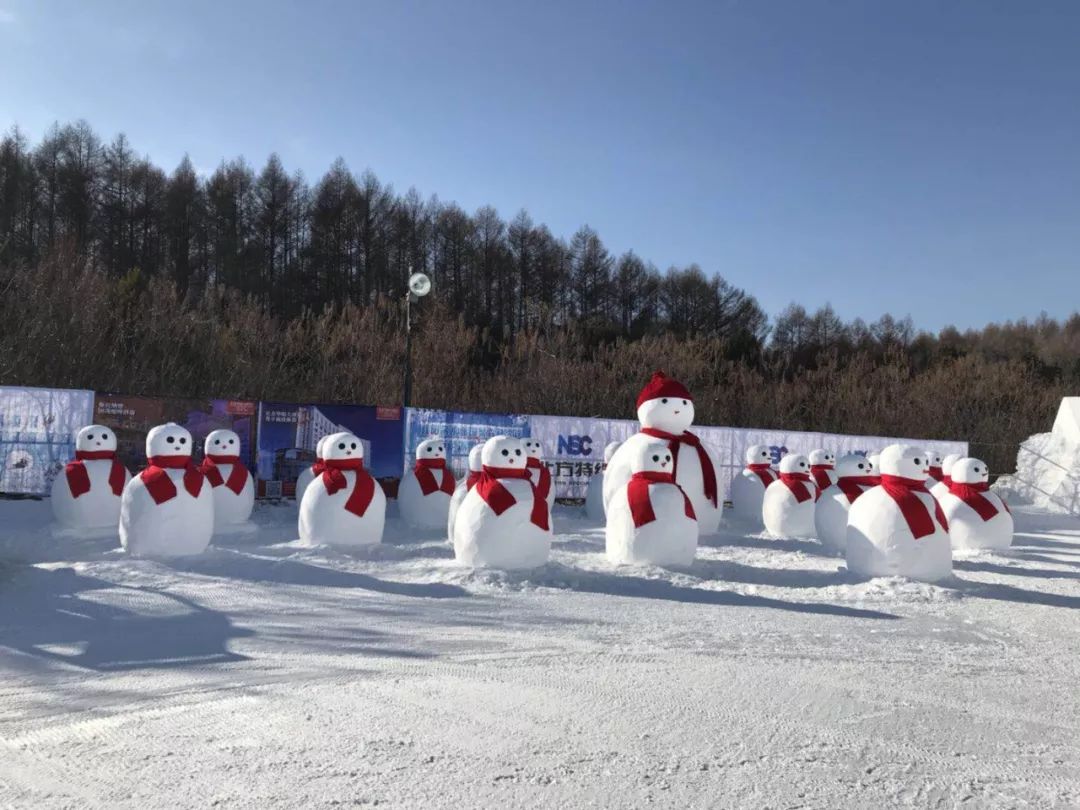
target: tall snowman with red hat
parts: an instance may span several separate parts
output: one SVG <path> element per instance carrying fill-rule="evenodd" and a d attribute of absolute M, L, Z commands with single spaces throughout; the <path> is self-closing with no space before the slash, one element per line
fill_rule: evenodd
<path fill-rule="evenodd" d="M 689 431 L 694 419 L 695 411 L 691 393 L 679 382 L 658 370 L 642 390 L 637 399 L 637 415 L 643 429 L 623 443 L 612 457 L 604 473 L 604 507 L 609 510 L 613 497 L 623 489 L 633 475 L 632 466 L 642 446 L 659 440 L 666 443 L 672 452 L 674 463 L 674 480 L 690 499 L 697 521 L 699 536 L 714 534 L 719 527 L 722 511 L 715 459 L 698 437 Z"/>
<path fill-rule="evenodd" d="M 50 499 L 59 535 L 80 534 L 100 535 L 106 533 L 115 533 L 120 513 L 121 497 L 130 474 L 117 458 L 117 441 L 114 432 L 102 425 L 91 425 L 80 430 L 77 435 L 75 457 L 53 481 Z"/>

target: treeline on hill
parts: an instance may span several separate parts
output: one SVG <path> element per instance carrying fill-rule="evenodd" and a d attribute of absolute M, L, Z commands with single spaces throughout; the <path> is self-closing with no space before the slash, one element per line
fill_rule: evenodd
<path fill-rule="evenodd" d="M 692 387 L 701 423 L 966 440 L 998 470 L 1012 469 L 1019 440 L 1048 428 L 1059 399 L 1080 383 L 1080 315 L 1061 323 L 1046 318 L 966 332 L 916 333 L 909 318 L 843 323 L 828 306 L 812 313 L 794 304 L 770 322 L 751 295 L 695 267 L 661 272 L 631 253 L 612 258 L 595 232 L 583 227 L 567 243 L 520 213 L 508 225 L 489 207 L 470 215 L 454 205 L 394 192 L 368 173 L 357 179 L 338 161 L 312 189 L 272 156 L 258 175 L 239 159 L 200 179 L 187 159 L 170 175 L 134 154 L 123 136 L 104 146 L 86 124 L 56 127 L 33 149 L 17 131 L 0 141 L 0 384 L 67 386 L 148 394 L 391 404 L 401 400 L 403 350 L 402 291 L 410 267 L 430 272 L 436 291 L 414 311 L 414 405 L 460 409 L 632 417 L 636 393 L 653 368 L 664 368 Z"/>

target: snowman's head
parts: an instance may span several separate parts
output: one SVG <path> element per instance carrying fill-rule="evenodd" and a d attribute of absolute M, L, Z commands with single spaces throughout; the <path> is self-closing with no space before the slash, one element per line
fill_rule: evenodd
<path fill-rule="evenodd" d="M 929 466 L 934 467 L 941 467 L 943 463 L 943 456 L 939 453 L 931 449 L 923 449 L 927 457 Z"/>
<path fill-rule="evenodd" d="M 482 456 L 484 444 L 482 443 L 473 446 L 470 450 L 468 456 L 468 467 L 470 472 L 481 472 L 483 464 Z"/>
<path fill-rule="evenodd" d="M 525 469 L 527 455 L 522 440 L 504 435 L 500 435 L 490 438 L 485 442 L 481 455 L 483 466 L 497 468 L 510 468 Z"/>
<path fill-rule="evenodd" d="M 632 473 L 643 472 L 650 472 L 671 473 L 673 468 L 673 459 L 671 451 L 666 443 L 656 442 L 649 442 L 639 446 L 631 460 L 631 469 Z"/>
<path fill-rule="evenodd" d="M 191 456 L 193 448 L 192 435 L 186 428 L 171 422 L 153 428 L 148 432 L 146 440 L 146 454 L 148 458 L 154 456 Z"/>
<path fill-rule="evenodd" d="M 951 477 L 951 471 L 955 463 L 963 457 L 959 454 L 949 454 L 944 457 L 941 465 L 943 474 Z"/>
<path fill-rule="evenodd" d="M 765 445 L 752 445 L 746 450 L 745 457 L 747 464 L 771 464 L 772 460 L 772 455 L 770 447 Z"/>
<path fill-rule="evenodd" d="M 981 460 L 969 457 L 958 459 L 952 466 L 951 477 L 954 482 L 965 484 L 978 484 L 988 482 L 989 476 L 989 470 L 987 464 Z"/>
<path fill-rule="evenodd" d="M 779 471 L 784 474 L 801 473 L 809 473 L 809 462 L 806 456 L 798 454 L 788 454 L 782 458 L 779 464 Z"/>
<path fill-rule="evenodd" d="M 809 460 L 811 465 L 821 465 L 834 466 L 836 462 L 836 458 L 833 452 L 822 449 L 816 449 L 810 453 Z"/>
<path fill-rule="evenodd" d="M 415 454 L 418 461 L 425 460 L 446 459 L 446 445 L 444 440 L 440 438 L 431 438 L 420 442 L 417 446 Z"/>
<path fill-rule="evenodd" d="M 836 464 L 836 474 L 840 478 L 872 475 L 872 465 L 867 457 L 857 454 L 848 454 L 840 457 Z"/>
<path fill-rule="evenodd" d="M 894 444 L 884 449 L 880 457 L 880 471 L 882 475 L 894 476 L 918 480 L 925 480 L 927 473 L 926 455 L 922 448 L 911 445 Z"/>
<path fill-rule="evenodd" d="M 617 441 L 612 441 L 605 446 L 603 456 L 605 463 L 609 463 L 617 450 L 621 446 L 621 442 Z"/>
<path fill-rule="evenodd" d="M 526 438 L 522 440 L 527 455 L 532 458 L 542 458 L 542 447 L 541 443 L 538 439 L 530 438 Z"/>
<path fill-rule="evenodd" d="M 338 461 L 358 459 L 362 460 L 364 456 L 363 443 L 356 435 L 346 432 L 341 432 L 327 436 L 323 441 L 323 459 L 329 461 Z"/>
<path fill-rule="evenodd" d="M 695 413 L 693 401 L 688 390 L 680 383 L 661 372 L 656 372 L 648 384 L 642 389 L 637 401 L 637 414 L 639 422 L 645 427 L 656 429 L 673 434 L 683 434 L 693 423 Z"/>
<path fill-rule="evenodd" d="M 315 450 L 315 454 L 317 459 L 323 459 L 323 454 L 324 444 L 328 436 L 322 436 L 317 442 Z"/>
<path fill-rule="evenodd" d="M 220 429 L 209 433 L 204 442 L 204 455 L 220 455 L 235 456 L 240 454 L 240 436 L 232 430 Z"/>
<path fill-rule="evenodd" d="M 117 440 L 113 430 L 101 425 L 93 425 L 81 428 L 76 435 L 75 447 L 77 451 L 90 452 L 103 452 L 110 451 L 115 452 L 117 448 Z"/>

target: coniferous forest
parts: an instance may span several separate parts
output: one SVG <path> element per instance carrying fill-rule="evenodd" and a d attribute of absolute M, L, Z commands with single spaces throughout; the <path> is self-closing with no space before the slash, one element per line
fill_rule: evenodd
<path fill-rule="evenodd" d="M 369 171 L 357 175 L 340 159 L 313 183 L 284 166 L 275 154 L 258 170 L 239 157 L 201 176 L 187 158 L 172 169 L 156 166 L 121 135 L 105 142 L 84 122 L 56 126 L 35 142 L 16 129 L 0 140 L 0 384 L 71 386 L 132 393 L 392 404 L 401 401 L 404 287 L 411 267 L 433 277 L 434 293 L 415 308 L 413 405 L 459 409 L 631 417 L 635 395 L 650 371 L 660 367 L 684 380 L 695 394 L 700 423 L 968 440 L 996 471 L 1011 470 L 1020 439 L 1049 429 L 1058 401 L 1080 384 L 1080 314 L 1061 322 L 1044 317 L 967 331 L 920 332 L 907 316 L 843 322 L 828 306 L 811 313 L 796 303 L 770 318 L 752 295 L 724 281 L 721 268 L 658 268 L 632 252 L 614 256 L 586 224 L 572 234 L 555 234 L 521 210 L 507 220 L 489 206 L 471 212 L 411 190 L 400 194 Z"/>

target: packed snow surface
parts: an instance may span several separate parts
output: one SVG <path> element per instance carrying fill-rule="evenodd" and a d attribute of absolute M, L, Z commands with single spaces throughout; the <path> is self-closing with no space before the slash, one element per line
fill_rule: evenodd
<path fill-rule="evenodd" d="M 954 577 L 936 586 L 891 579 L 856 582 L 814 542 L 731 533 L 704 539 L 691 568 L 676 570 L 611 566 L 605 559 L 603 529 L 569 507 L 556 507 L 552 561 L 532 572 L 471 571 L 458 566 L 442 534 L 407 531 L 391 509 L 384 544 L 347 553 L 297 544 L 295 507 L 258 505 L 258 535 L 218 537 L 205 555 L 166 562 L 128 558 L 110 540 L 53 540 L 47 501 L 0 502 L 0 807 L 108 808 L 539 807 L 1069 808 L 1080 804 L 1080 520 L 1017 509 L 1017 536 L 1010 552 L 956 560 Z"/>

